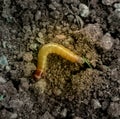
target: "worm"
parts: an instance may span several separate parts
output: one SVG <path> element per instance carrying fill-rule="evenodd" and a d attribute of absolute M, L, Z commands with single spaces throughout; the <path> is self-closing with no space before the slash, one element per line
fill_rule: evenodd
<path fill-rule="evenodd" d="M 45 72 L 47 63 L 47 56 L 52 53 L 59 55 L 67 60 L 68 60 L 74 63 L 78 63 L 83 64 L 83 59 L 77 55 L 73 52 L 61 45 L 56 43 L 49 43 L 47 44 L 41 47 L 43 48 L 39 49 L 38 57 L 38 61 L 36 70 L 34 74 L 34 77 L 36 81 L 40 79 L 41 75 Z"/>

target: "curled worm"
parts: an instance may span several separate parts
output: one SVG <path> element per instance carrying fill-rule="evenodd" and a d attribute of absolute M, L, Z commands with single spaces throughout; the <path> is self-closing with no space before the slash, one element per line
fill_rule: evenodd
<path fill-rule="evenodd" d="M 78 63 L 83 64 L 83 59 L 68 49 L 63 46 L 56 43 L 51 43 L 44 45 L 39 51 L 38 55 L 38 59 L 37 68 L 35 72 L 34 77 L 36 80 L 39 80 L 43 72 L 44 73 L 46 69 L 47 60 L 47 56 L 52 53 L 59 55 L 64 58 L 74 63 Z"/>

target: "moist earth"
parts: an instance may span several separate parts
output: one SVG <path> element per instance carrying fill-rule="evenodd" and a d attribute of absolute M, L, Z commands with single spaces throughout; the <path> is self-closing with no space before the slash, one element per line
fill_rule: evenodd
<path fill-rule="evenodd" d="M 0 0 L 0 119 L 119 119 L 120 117 L 120 1 L 118 0 L 48 0 Z M 34 82 L 33 74 L 37 65 L 37 55 L 40 48 L 44 45 L 51 42 L 54 42 L 60 44 L 69 49 L 84 59 L 84 64 L 73 63 L 55 54 L 48 54 L 46 70 L 38 82 Z"/>

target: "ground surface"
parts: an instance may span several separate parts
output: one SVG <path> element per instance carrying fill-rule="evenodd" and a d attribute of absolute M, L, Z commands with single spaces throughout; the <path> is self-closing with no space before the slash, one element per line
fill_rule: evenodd
<path fill-rule="evenodd" d="M 103 1 L 95 0 L 28 0 L 0 0 L 0 119 L 119 119 L 120 117 L 120 5 L 119 0 L 101 0 Z M 85 64 L 72 63 L 54 54 L 48 56 L 46 71 L 38 82 L 34 82 L 32 76 L 37 64 L 37 54 L 40 47 L 50 42 L 54 42 L 62 45 L 79 55 L 80 57 L 84 57 L 90 62 Z M 82 6 L 85 8 L 81 10 Z"/>

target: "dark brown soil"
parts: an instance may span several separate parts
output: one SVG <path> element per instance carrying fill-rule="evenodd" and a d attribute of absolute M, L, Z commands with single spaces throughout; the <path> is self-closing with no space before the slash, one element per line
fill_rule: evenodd
<path fill-rule="evenodd" d="M 102 1 L 96 0 L 24 0 L 0 0 L 0 119 L 119 119 L 120 117 L 120 0 L 103 0 Z M 38 50 L 44 45 L 51 42 L 54 42 L 62 45 L 79 55 L 81 57 L 85 57 L 88 61 L 83 64 L 73 63 L 62 58 L 54 54 L 49 55 L 48 58 L 46 70 L 38 82 L 33 81 L 32 75 L 36 68 Z M 89 7 L 90 14 L 86 17 L 82 16 L 79 6 L 82 3 Z"/>

